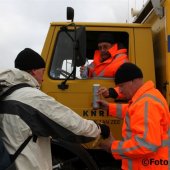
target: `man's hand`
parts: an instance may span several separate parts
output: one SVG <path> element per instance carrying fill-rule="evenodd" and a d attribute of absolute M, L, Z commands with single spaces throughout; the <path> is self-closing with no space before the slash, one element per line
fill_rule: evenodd
<path fill-rule="evenodd" d="M 118 97 L 118 93 L 117 92 L 114 88 L 110 88 L 108 89 L 105 87 L 100 87 L 98 91 L 98 95 L 101 95 L 106 98 L 110 97 L 116 99 Z"/>
<path fill-rule="evenodd" d="M 88 78 L 88 67 L 86 66 L 81 66 L 80 69 L 80 76 L 83 78 Z"/>
<path fill-rule="evenodd" d="M 107 101 L 103 100 L 99 100 L 97 101 L 99 104 L 100 108 L 104 110 L 108 110 L 109 103 Z"/>
<path fill-rule="evenodd" d="M 101 130 L 101 134 L 100 134 L 104 140 L 105 139 L 108 138 L 110 134 L 110 127 L 105 124 L 101 123 L 98 124 Z"/>
<path fill-rule="evenodd" d="M 85 66 L 81 66 L 80 69 L 80 74 L 82 74 L 84 70 Z"/>
<path fill-rule="evenodd" d="M 92 144 L 92 148 L 98 147 L 98 144 L 102 142 L 101 141 L 109 137 L 110 135 L 110 127 L 105 124 L 101 123 L 97 123 L 94 121 L 97 125 L 98 126 L 100 127 L 101 131 L 100 135 L 96 138 Z"/>
<path fill-rule="evenodd" d="M 98 143 L 98 146 L 108 152 L 111 152 L 111 147 L 114 140 L 115 142 L 115 139 L 112 134 L 111 132 L 109 137 L 110 138 L 108 138 L 104 140 L 103 139 L 99 145 Z"/>
<path fill-rule="evenodd" d="M 98 91 L 98 95 L 101 95 L 106 98 L 109 97 L 109 90 L 105 87 L 100 87 Z"/>

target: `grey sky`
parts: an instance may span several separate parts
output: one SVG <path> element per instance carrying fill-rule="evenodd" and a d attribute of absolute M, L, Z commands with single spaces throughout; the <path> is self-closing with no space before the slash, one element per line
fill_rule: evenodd
<path fill-rule="evenodd" d="M 12 68 L 14 65 L 14 60 L 18 53 L 26 47 L 29 47 L 35 50 L 39 53 L 41 53 L 48 29 L 51 22 L 58 21 L 66 21 L 66 7 L 69 6 L 73 7 L 75 12 L 75 16 L 74 21 L 95 22 L 130 22 L 132 21 L 130 13 L 130 9 L 133 8 L 140 9 L 147 0 L 0 0 L 0 62 L 0 68 Z"/>

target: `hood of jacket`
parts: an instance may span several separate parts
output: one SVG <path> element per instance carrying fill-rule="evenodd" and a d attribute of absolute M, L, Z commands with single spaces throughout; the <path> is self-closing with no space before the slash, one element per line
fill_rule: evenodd
<path fill-rule="evenodd" d="M 0 70 L 0 95 L 1 95 L 7 90 L 14 85 L 20 84 L 23 83 L 29 84 L 31 87 L 40 88 L 40 86 L 37 80 L 30 74 L 24 71 L 22 71 L 18 69 L 9 69 L 7 70 Z"/>

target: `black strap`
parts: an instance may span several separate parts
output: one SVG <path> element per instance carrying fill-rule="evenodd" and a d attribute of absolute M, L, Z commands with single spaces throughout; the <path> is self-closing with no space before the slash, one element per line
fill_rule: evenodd
<path fill-rule="evenodd" d="M 15 161 L 18 156 L 23 150 L 29 142 L 33 136 L 34 135 L 32 135 L 28 137 L 17 150 L 13 155 L 10 155 L 12 163 Z"/>
<path fill-rule="evenodd" d="M 0 96 L 0 100 L 4 100 L 3 99 L 11 94 L 16 90 L 24 87 L 32 87 L 28 84 L 24 83 L 20 83 L 20 84 L 15 85 L 10 88 Z M 26 146 L 29 142 L 33 136 L 32 135 L 28 137 L 17 150 L 13 155 L 10 155 L 12 163 L 15 161 L 18 156 Z"/>
<path fill-rule="evenodd" d="M 24 83 L 20 83 L 20 84 L 15 85 L 10 88 L 0 96 L 0 100 L 2 100 L 6 97 L 11 94 L 16 90 L 24 87 L 32 87 L 28 84 Z"/>

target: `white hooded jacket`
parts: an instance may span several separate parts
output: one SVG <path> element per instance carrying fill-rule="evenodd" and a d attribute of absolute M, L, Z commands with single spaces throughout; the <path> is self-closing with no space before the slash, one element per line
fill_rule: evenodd
<path fill-rule="evenodd" d="M 0 72 L 0 84 L 9 86 L 0 91 L 0 95 L 6 91 L 9 88 L 14 85 L 22 83 L 27 83 L 32 87 L 25 87 L 14 91 L 11 95 L 7 96 L 5 100 L 15 100 L 21 102 L 30 106 L 36 109 L 46 116 L 50 119 L 67 129 L 78 135 L 90 137 L 97 137 L 101 132 L 100 128 L 96 125 L 93 121 L 84 119 L 67 107 L 58 102 L 53 98 L 39 90 L 39 85 L 37 81 L 29 74 L 27 72 L 16 69 L 7 70 Z M 18 170 L 52 170 L 51 150 L 50 145 L 50 137 L 38 137 L 36 143 L 31 140 L 18 157 L 15 162 Z M 0 132 L 3 137 L 4 142 L 7 149 L 9 153 L 13 154 L 25 140 L 29 136 L 33 133 L 32 132 L 28 125 L 18 116 L 14 115 L 6 114 L 0 114 Z"/>

